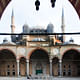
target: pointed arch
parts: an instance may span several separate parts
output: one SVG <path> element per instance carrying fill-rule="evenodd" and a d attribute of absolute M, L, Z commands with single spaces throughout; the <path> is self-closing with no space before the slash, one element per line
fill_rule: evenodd
<path fill-rule="evenodd" d="M 66 49 L 62 54 L 62 58 L 63 56 L 67 51 L 72 50 L 77 51 L 79 54 L 80 52 L 78 49 L 74 48 L 68 48 L 70 49 Z"/>
<path fill-rule="evenodd" d="M 27 59 L 30 59 L 30 57 L 34 51 L 38 50 L 42 50 L 43 51 L 48 55 L 48 52 L 44 49 L 39 47 L 34 49 L 29 53 L 28 52 Z"/>
<path fill-rule="evenodd" d="M 0 70 L 0 76 L 16 76 L 17 74 L 17 69 L 16 56 L 14 52 L 12 50 L 8 49 L 0 49 L 0 68 L 1 72 Z"/>
<path fill-rule="evenodd" d="M 16 60 L 17 58 L 16 53 L 14 53 L 11 49 L 7 48 L 2 48 L 1 47 L 0 52 L 3 51 L 7 51 L 11 52 L 11 54 L 15 56 Z"/>
<path fill-rule="evenodd" d="M 80 54 L 79 50 L 72 48 L 67 50 L 66 50 L 63 55 L 62 57 L 62 61 L 63 63 L 62 62 L 63 66 L 63 76 L 80 76 Z"/>

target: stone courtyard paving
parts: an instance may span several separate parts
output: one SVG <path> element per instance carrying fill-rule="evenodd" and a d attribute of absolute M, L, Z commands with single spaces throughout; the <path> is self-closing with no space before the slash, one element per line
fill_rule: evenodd
<path fill-rule="evenodd" d="M 71 77 L 70 78 L 68 77 L 60 77 L 62 78 L 58 77 L 55 77 L 51 79 L 50 78 L 46 79 L 48 78 L 44 79 L 28 79 L 25 77 L 17 77 L 19 78 L 15 77 L 0 77 L 0 80 L 80 80 L 80 77 L 76 78 L 78 77 L 73 77 L 75 78 Z"/>

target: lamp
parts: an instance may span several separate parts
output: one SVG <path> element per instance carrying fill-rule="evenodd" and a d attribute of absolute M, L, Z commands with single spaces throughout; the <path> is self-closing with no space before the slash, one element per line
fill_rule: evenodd
<path fill-rule="evenodd" d="M 40 2 L 41 1 L 37 0 L 35 2 L 36 10 L 38 11 L 39 10 Z"/>
<path fill-rule="evenodd" d="M 54 7 L 55 5 L 56 0 L 51 0 L 52 9 Z"/>

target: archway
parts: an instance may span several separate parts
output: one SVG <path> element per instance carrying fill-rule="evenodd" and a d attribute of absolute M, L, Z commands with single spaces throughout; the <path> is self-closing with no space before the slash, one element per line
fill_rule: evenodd
<path fill-rule="evenodd" d="M 22 76 L 26 76 L 26 59 L 23 57 L 21 57 L 20 60 L 20 75 Z"/>
<path fill-rule="evenodd" d="M 52 70 L 53 76 L 58 76 L 59 74 L 59 59 L 56 57 L 54 57 L 52 61 L 52 68 L 53 72 Z"/>
<path fill-rule="evenodd" d="M 0 19 L 5 9 L 11 1 L 12 0 L 0 0 Z M 79 4 L 80 6 L 80 1 L 78 0 L 69 0 L 70 2 L 76 10 L 80 18 L 80 7 Z"/>
<path fill-rule="evenodd" d="M 0 76 L 16 76 L 17 74 L 17 68 L 16 57 L 12 51 L 5 49 L 1 50 L 0 51 Z"/>
<path fill-rule="evenodd" d="M 63 66 L 63 76 L 80 76 L 80 53 L 76 50 L 73 49 L 66 51 L 63 56 L 62 61 L 63 59 L 63 64 L 62 62 Z"/>
<path fill-rule="evenodd" d="M 41 49 L 35 49 L 37 50 L 33 51 L 30 57 L 30 71 L 31 69 L 30 74 L 35 75 L 40 75 L 49 74 L 49 60 L 48 53 L 45 51 Z"/>

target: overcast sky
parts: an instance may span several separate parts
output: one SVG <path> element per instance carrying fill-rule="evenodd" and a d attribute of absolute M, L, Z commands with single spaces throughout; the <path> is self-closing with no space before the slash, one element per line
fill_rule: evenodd
<path fill-rule="evenodd" d="M 61 32 L 61 20 L 62 10 L 62 6 L 64 9 L 65 25 L 65 32 L 80 32 L 80 21 L 78 16 L 75 10 L 72 5 L 67 1 L 69 0 L 56 0 L 55 7 L 56 8 L 52 8 L 51 5 L 50 0 L 40 0 L 40 7 L 39 11 L 36 11 L 35 5 L 35 1 L 37 0 L 12 0 L 5 10 L 0 21 L 0 33 L 5 32 L 5 33 L 9 32 L 7 33 L 11 32 L 11 26 L 10 28 L 11 23 L 11 19 L 12 9 L 14 10 L 15 22 L 16 29 L 15 32 L 21 33 L 22 31 L 22 27 L 25 23 L 29 25 L 29 27 L 33 27 L 32 28 L 35 26 L 39 27 L 40 25 L 42 28 L 46 28 L 49 23 L 53 23 L 54 27 L 54 32 Z M 73 38 L 75 41 L 76 42 L 80 43 L 79 39 L 80 40 L 79 34 L 78 36 L 73 37 Z M 66 37 L 66 41 L 70 39 L 68 38 L 72 37 L 70 35 L 67 39 Z M 0 42 L 2 42 L 2 38 L 1 37 Z M 5 37 L 4 35 L 3 37 Z"/>

